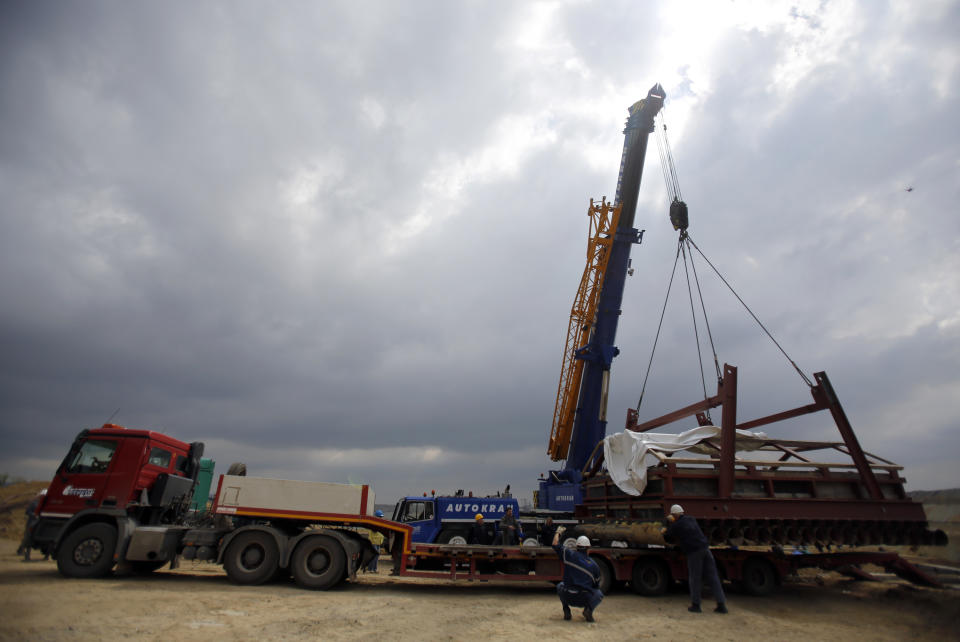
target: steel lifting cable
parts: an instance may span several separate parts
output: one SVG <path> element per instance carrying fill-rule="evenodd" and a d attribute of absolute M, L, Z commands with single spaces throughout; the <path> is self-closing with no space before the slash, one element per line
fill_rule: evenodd
<path fill-rule="evenodd" d="M 681 232 L 680 245 L 682 249 L 687 286 L 695 339 L 696 350 L 699 362 L 700 368 L 704 399 L 708 399 L 708 394 L 706 388 L 705 378 L 700 340 L 695 308 L 690 280 L 690 270 L 688 266 L 687 251 L 685 240 L 686 234 Z M 693 257 L 691 251 L 690 261 L 691 265 Z"/>
<path fill-rule="evenodd" d="M 705 308 L 705 304 L 699 279 L 693 259 L 693 254 L 691 249 L 690 254 L 690 266 L 694 276 L 702 311 L 704 317 L 704 321 L 711 348 L 715 368 L 715 372 L 718 382 L 722 380 L 722 376 L 721 369 L 719 365 L 715 343 L 713 338 L 708 316 Z M 689 243 L 689 235 L 685 234 L 686 239 Z"/>
<path fill-rule="evenodd" d="M 671 201 L 678 200 L 682 200 L 682 194 L 680 190 L 679 182 L 671 149 L 667 135 L 667 126 L 665 120 L 665 108 L 663 108 L 657 118 L 659 121 L 660 126 L 657 130 L 657 142 L 659 155 L 669 198 Z"/>
<path fill-rule="evenodd" d="M 663 111 L 658 116 L 659 127 L 656 136 L 661 168 L 671 204 L 671 221 L 676 229 L 680 230 L 676 255 L 652 350 L 637 406 L 638 413 L 644 395 L 661 330 L 679 259 L 682 253 L 684 260 L 684 266 L 693 322 L 697 354 L 700 365 L 701 377 L 705 400 L 707 396 L 700 340 L 690 280 L 690 272 L 692 268 L 705 318 L 705 323 L 713 352 L 715 366 L 719 375 L 719 368 L 715 349 L 696 272 L 693 262 L 693 254 L 690 250 L 690 268 L 687 264 L 687 251 L 685 245 L 687 221 L 686 206 L 683 202 L 674 160 L 667 136 L 667 128 Z"/>
<path fill-rule="evenodd" d="M 665 314 L 667 304 L 671 291 L 673 282 L 676 272 L 677 265 L 681 252 L 682 244 L 682 240 L 678 244 L 677 251 L 666 294 L 660 317 L 656 334 L 643 383 L 639 399 L 636 408 L 638 412 L 642 402 L 652 365 Z"/>
<path fill-rule="evenodd" d="M 659 128 L 657 131 L 656 139 L 660 164 L 668 196 L 668 201 L 672 201 L 674 197 L 672 187 L 672 183 L 670 175 L 669 165 L 664 148 L 664 138 L 660 133 Z M 662 121 L 662 115 L 657 117 L 659 121 Z"/>
<path fill-rule="evenodd" d="M 712 263 L 704 254 L 688 234 L 686 237 L 688 241 L 696 250 L 743 306 L 789 362 L 808 386 L 813 388 L 814 384 L 797 365 L 794 360 L 790 357 L 755 314 Z"/>
<path fill-rule="evenodd" d="M 686 278 L 697 352 L 700 367 L 704 398 L 708 398 L 697 319 L 690 276 L 692 272 L 709 341 L 718 382 L 722 381 L 722 375 L 698 274 L 695 265 L 693 252 L 688 246 L 696 250 L 753 318 L 786 358 L 807 385 L 812 388 L 813 384 L 729 283 L 690 237 L 687 231 L 687 206 L 683 202 L 674 160 L 667 136 L 667 128 L 662 110 L 658 117 L 659 125 L 656 138 L 661 167 L 671 205 L 671 221 L 676 229 L 680 231 L 677 251 L 658 325 L 654 342 L 636 409 L 638 413 L 642 402 L 663 323 L 666 309 L 680 256 L 683 255 Z M 689 249 L 689 267 L 687 254 Z"/>

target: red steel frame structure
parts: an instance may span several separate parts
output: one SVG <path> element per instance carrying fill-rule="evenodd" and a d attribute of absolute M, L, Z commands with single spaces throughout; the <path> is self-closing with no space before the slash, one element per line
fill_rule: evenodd
<path fill-rule="evenodd" d="M 607 475 L 599 473 L 603 454 L 595 456 L 591 470 L 585 471 L 585 498 L 576 510 L 577 517 L 610 521 L 660 519 L 671 504 L 682 503 L 687 513 L 697 518 L 715 543 L 822 543 L 871 544 L 941 543 L 944 534 L 929 532 L 923 507 L 905 494 L 899 465 L 863 450 L 825 372 L 814 373 L 816 384 L 811 386 L 813 403 L 737 424 L 737 368 L 726 363 L 716 395 L 644 423 L 638 423 L 636 410 L 629 410 L 625 429 L 644 432 L 696 414 L 699 425 L 710 425 L 705 411 L 722 405 L 720 438 L 706 441 L 716 454 L 703 458 L 655 453 L 660 462 L 648 469 L 648 486 L 642 496 L 629 496 L 614 485 Z M 822 410 L 829 410 L 844 441 L 834 442 L 737 438 L 735 430 L 748 430 Z M 814 451 L 845 455 L 846 463 L 811 459 Z M 776 454 L 779 458 L 765 460 L 752 453 Z M 735 444 L 751 448 L 738 458 Z"/>

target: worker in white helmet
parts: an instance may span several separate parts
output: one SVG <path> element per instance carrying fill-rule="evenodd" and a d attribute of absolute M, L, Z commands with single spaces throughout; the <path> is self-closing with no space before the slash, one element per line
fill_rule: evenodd
<path fill-rule="evenodd" d="M 47 489 L 42 489 L 28 504 L 25 510 L 26 522 L 24 532 L 20 546 L 17 551 L 17 555 L 24 555 L 24 562 L 31 562 L 32 534 L 33 529 L 39 521 L 39 517 L 37 514 L 37 507 L 43 500 L 47 493 Z M 44 549 L 44 560 L 49 560 L 49 551 Z"/>
<path fill-rule="evenodd" d="M 689 588 L 691 603 L 687 610 L 694 613 L 701 613 L 701 589 L 704 576 L 710 584 L 717 603 L 714 612 L 724 614 L 728 613 L 725 601 L 725 597 L 714 559 L 710 551 L 708 541 L 694 518 L 685 515 L 682 506 L 675 504 L 670 509 L 667 519 L 669 523 L 668 527 L 662 529 L 663 537 L 677 542 L 687 557 Z"/>
<path fill-rule="evenodd" d="M 564 620 L 571 620 L 570 606 L 583 607 L 583 618 L 589 622 L 594 622 L 593 613 L 604 597 L 598 586 L 600 578 L 600 570 L 596 563 L 589 557 L 588 552 L 591 542 L 587 536 L 582 535 L 577 538 L 575 548 L 565 548 L 560 543 L 565 528 L 560 526 L 554 536 L 552 544 L 563 564 L 563 581 L 558 584 L 557 591 L 563 607 Z"/>

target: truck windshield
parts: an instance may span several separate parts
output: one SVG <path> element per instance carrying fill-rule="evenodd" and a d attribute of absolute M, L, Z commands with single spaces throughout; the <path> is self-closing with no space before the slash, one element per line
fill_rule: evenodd
<path fill-rule="evenodd" d="M 66 473 L 99 473 L 106 472 L 117 446 L 117 441 L 97 440 L 91 440 L 84 443 L 68 466 Z"/>
<path fill-rule="evenodd" d="M 432 503 L 420 501 L 414 501 L 406 504 L 402 518 L 402 522 L 418 521 L 428 519 L 432 519 L 433 515 L 433 507 Z"/>

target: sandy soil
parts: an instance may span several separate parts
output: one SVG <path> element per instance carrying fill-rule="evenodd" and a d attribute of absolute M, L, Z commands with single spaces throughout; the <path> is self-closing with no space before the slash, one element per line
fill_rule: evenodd
<path fill-rule="evenodd" d="M 697 615 L 686 612 L 687 596 L 679 589 L 662 598 L 641 598 L 627 591 L 612 592 L 596 612 L 597 623 L 586 623 L 577 613 L 571 622 L 563 622 L 558 601 L 550 584 L 519 585 L 507 583 L 443 583 L 389 577 L 386 573 L 361 575 L 358 581 L 329 592 L 307 592 L 286 581 L 253 588 L 231 585 L 217 566 L 188 562 L 176 571 L 162 570 L 149 577 L 115 577 L 99 580 L 69 580 L 59 576 L 54 561 L 25 563 L 15 556 L 16 541 L 0 539 L 0 640 L 207 640 L 211 639 L 254 640 L 346 640 L 380 638 L 393 640 L 530 639 L 573 640 L 589 639 L 728 640 L 960 640 L 960 591 L 917 588 L 897 581 L 877 583 L 855 582 L 834 574 L 804 576 L 786 584 L 771 597 L 755 598 L 731 592 L 729 616 L 707 612 Z"/>

